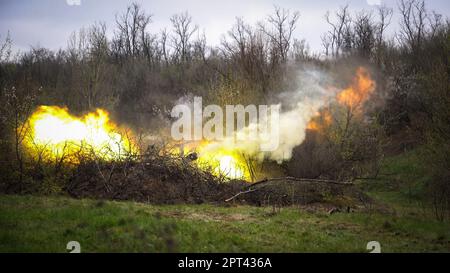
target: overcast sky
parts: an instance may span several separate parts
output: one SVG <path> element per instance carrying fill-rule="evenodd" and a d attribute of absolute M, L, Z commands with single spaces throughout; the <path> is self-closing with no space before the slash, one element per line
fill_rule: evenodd
<path fill-rule="evenodd" d="M 173 14 L 188 11 L 192 16 L 194 21 L 206 35 L 208 44 L 215 45 L 219 43 L 222 35 L 228 31 L 235 21 L 235 17 L 243 17 L 248 23 L 254 23 L 266 17 L 273 9 L 274 5 L 300 12 L 300 17 L 295 34 L 295 38 L 306 39 L 312 50 L 317 51 L 321 50 L 320 36 L 329 29 L 323 17 L 327 10 L 332 11 L 348 3 L 352 10 L 373 9 L 381 2 L 394 9 L 398 13 L 396 0 L 235 0 L 139 0 L 135 1 L 117 0 L 0 0 L 0 35 L 2 40 L 9 30 L 13 40 L 15 49 L 23 50 L 33 46 L 42 46 L 52 49 L 65 48 L 70 34 L 74 31 L 98 21 L 107 23 L 108 32 L 111 36 L 114 23 L 115 15 L 124 11 L 131 2 L 140 3 L 146 12 L 153 14 L 153 22 L 148 29 L 155 34 L 165 27 L 171 28 L 169 19 Z M 425 2 L 429 10 L 434 10 L 450 18 L 450 0 L 429 0 Z M 399 17 L 396 13 L 390 28 L 391 33 L 397 28 Z M 80 1 L 81 5 L 69 5 Z"/>

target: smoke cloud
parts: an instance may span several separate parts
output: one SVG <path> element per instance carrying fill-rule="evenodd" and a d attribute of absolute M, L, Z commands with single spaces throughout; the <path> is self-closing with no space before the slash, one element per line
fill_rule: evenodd
<path fill-rule="evenodd" d="M 335 94 L 332 84 L 331 77 L 325 72 L 318 69 L 305 68 L 301 70 L 297 71 L 297 81 L 295 90 L 287 92 L 282 92 L 275 97 L 274 101 L 281 110 L 277 126 L 279 144 L 277 148 L 271 151 L 262 151 L 260 146 L 268 142 L 270 135 L 262 133 L 265 125 L 275 126 L 266 120 L 271 117 L 260 118 L 255 122 L 237 132 L 235 136 L 222 139 L 224 140 L 209 143 L 201 149 L 200 154 L 204 153 L 206 154 L 213 153 L 217 150 L 223 150 L 238 151 L 247 155 L 255 157 L 259 159 L 268 158 L 276 161 L 280 163 L 291 158 L 293 149 L 302 143 L 305 138 L 305 132 L 308 124 L 312 117 L 316 115 L 321 107 L 325 105 Z M 249 135 L 255 130 L 259 132 L 257 139 L 249 139 L 241 138 L 240 142 L 236 140 L 240 134 Z"/>

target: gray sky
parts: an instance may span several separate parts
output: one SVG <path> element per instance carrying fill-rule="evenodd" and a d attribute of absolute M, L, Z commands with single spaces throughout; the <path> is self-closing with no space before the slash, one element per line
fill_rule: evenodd
<path fill-rule="evenodd" d="M 300 12 L 300 17 L 295 34 L 295 38 L 306 39 L 312 50 L 317 51 L 321 50 L 320 36 L 329 29 L 323 17 L 327 10 L 332 11 L 347 3 L 352 10 L 367 10 L 374 9 L 376 4 L 382 2 L 391 8 L 392 6 L 397 14 L 397 0 L 391 0 L 233 0 L 137 0 L 133 2 L 141 3 L 146 12 L 154 15 L 149 30 L 155 34 L 165 27 L 170 28 L 170 23 L 169 19 L 173 14 L 188 11 L 192 16 L 194 21 L 206 35 L 208 44 L 215 45 L 219 43 L 222 35 L 228 31 L 235 21 L 235 17 L 242 17 L 249 23 L 254 23 L 266 17 L 273 9 L 274 5 Z M 109 34 L 112 35 L 115 14 L 123 12 L 132 1 L 122 0 L 0 0 L 0 35 L 2 40 L 9 30 L 14 43 L 14 49 L 24 50 L 38 45 L 52 49 L 65 48 L 69 37 L 72 32 L 97 21 L 106 22 Z M 425 2 L 429 10 L 433 10 L 450 18 L 450 2 L 446 0 L 429 0 Z M 396 30 L 399 17 L 395 14 L 390 29 L 391 33 Z M 81 5 L 71 5 L 67 3 L 81 1 Z"/>

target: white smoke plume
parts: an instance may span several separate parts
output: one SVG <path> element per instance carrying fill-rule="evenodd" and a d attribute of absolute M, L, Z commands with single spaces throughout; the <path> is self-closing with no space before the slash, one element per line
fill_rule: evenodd
<path fill-rule="evenodd" d="M 298 88 L 294 91 L 281 93 L 279 97 L 282 108 L 287 108 L 288 110 L 280 114 L 279 131 L 279 148 L 267 154 L 270 159 L 280 162 L 291 158 L 293 149 L 302 143 L 305 138 L 305 132 L 308 124 L 312 117 L 317 114 L 320 108 L 326 104 L 333 92 L 330 91 L 331 82 L 330 78 L 326 73 L 316 69 L 305 69 L 297 72 L 297 80 Z"/>
<path fill-rule="evenodd" d="M 302 143 L 305 138 L 305 132 L 308 124 L 312 117 L 318 113 L 319 109 L 327 103 L 334 93 L 332 88 L 331 79 L 328 74 L 317 69 L 312 69 L 303 69 L 297 72 L 297 87 L 294 91 L 280 93 L 274 100 L 277 105 L 281 108 L 281 112 L 279 116 L 278 130 L 279 145 L 275 150 L 262 152 L 260 148 L 262 144 L 266 143 L 269 136 L 259 134 L 259 138 L 238 141 L 233 137 L 227 137 L 220 141 L 211 142 L 202 149 L 201 153 L 210 153 L 220 149 L 239 151 L 249 156 L 253 156 L 260 159 L 267 158 L 274 160 L 280 163 L 291 158 L 292 154 L 294 148 Z M 255 130 L 261 130 L 261 128 L 266 121 L 265 119 L 258 119 L 257 123 L 253 123 L 236 133 L 236 135 L 245 134 Z"/>

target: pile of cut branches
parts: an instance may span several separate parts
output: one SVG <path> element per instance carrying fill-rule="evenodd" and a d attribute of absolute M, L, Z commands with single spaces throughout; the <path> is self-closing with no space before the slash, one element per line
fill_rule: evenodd
<path fill-rule="evenodd" d="M 214 175 L 209 169 L 199 168 L 195 162 L 195 156 L 182 156 L 170 154 L 163 154 L 159 151 L 150 150 L 137 158 L 110 162 L 91 160 L 82 161 L 75 170 L 65 189 L 71 196 L 79 198 L 94 198 L 120 200 L 130 200 L 158 204 L 188 203 L 192 204 L 207 203 L 227 203 L 232 202 L 260 206 L 273 206 L 306 205 L 314 203 L 330 203 L 338 207 L 354 207 L 369 204 L 370 200 L 350 182 L 318 179 L 310 179 L 287 177 L 265 179 L 251 184 L 241 180 L 226 181 Z"/>
<path fill-rule="evenodd" d="M 158 204 L 222 202 L 231 195 L 237 192 L 247 184 L 243 181 L 224 182 L 217 177 L 209 170 L 200 169 L 189 157 L 184 157 L 168 154 L 161 154 L 155 151 L 150 151 L 138 158 L 116 162 L 91 161 L 81 162 L 67 185 L 66 190 L 71 196 L 79 198 L 96 198 L 120 200 L 131 200 Z"/>

